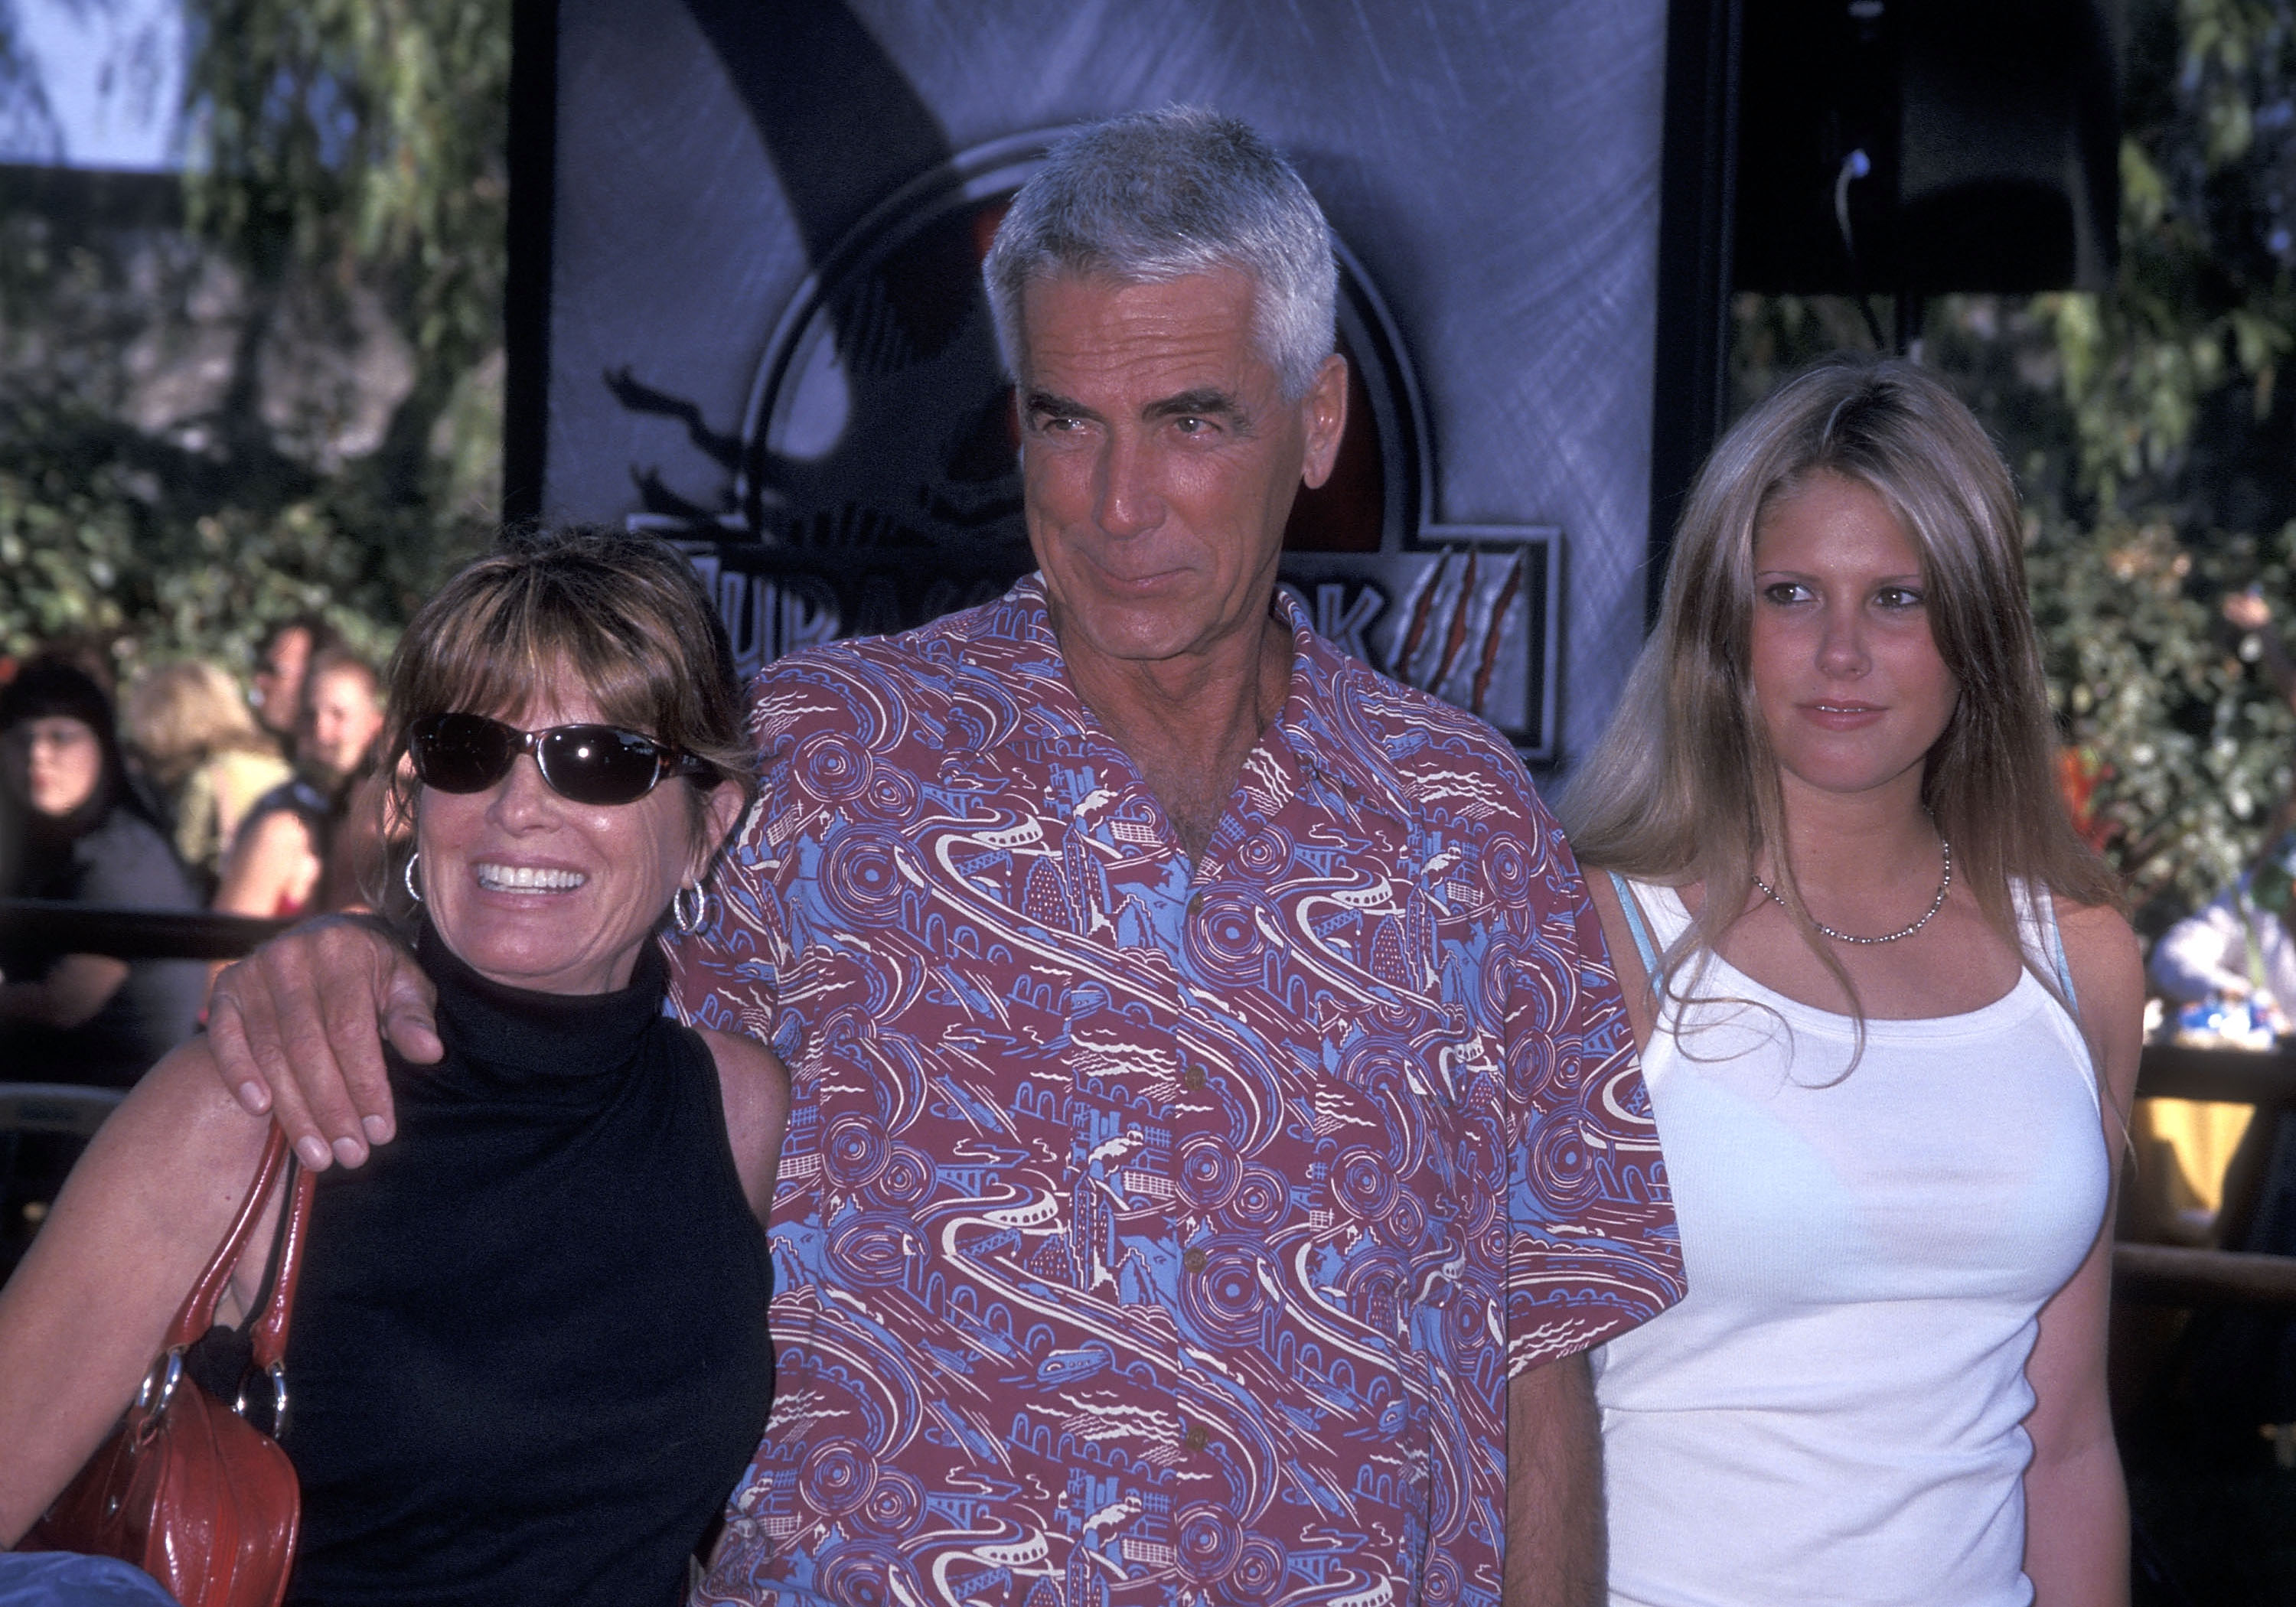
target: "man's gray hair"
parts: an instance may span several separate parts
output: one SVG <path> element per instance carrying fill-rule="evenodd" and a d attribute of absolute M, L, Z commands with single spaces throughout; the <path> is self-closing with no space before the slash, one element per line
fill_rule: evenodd
<path fill-rule="evenodd" d="M 1246 123 L 1200 107 L 1176 106 L 1109 119 L 1067 138 L 1019 192 L 993 240 L 983 270 L 1001 353 L 1009 373 L 1022 376 L 1021 299 L 1029 283 L 1062 275 L 1103 276 L 1123 283 L 1157 283 L 1230 267 L 1256 281 L 1255 332 L 1262 355 L 1277 371 L 1286 400 L 1302 398 L 1333 345 L 1337 271 L 1324 217 L 1297 171 Z"/>

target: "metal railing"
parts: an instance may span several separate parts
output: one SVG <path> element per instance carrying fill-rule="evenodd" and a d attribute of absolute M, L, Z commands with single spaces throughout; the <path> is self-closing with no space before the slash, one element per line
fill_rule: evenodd
<path fill-rule="evenodd" d="M 66 901 L 25 898 L 0 898 L 0 929 L 17 936 L 34 935 L 41 947 L 52 953 L 98 955 L 129 961 L 161 959 L 223 960 L 235 959 L 292 924 L 290 921 L 260 919 L 197 910 L 163 910 L 101 906 Z"/>

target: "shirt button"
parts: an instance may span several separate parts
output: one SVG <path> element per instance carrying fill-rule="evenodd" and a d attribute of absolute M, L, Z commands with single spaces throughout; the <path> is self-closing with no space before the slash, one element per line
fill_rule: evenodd
<path fill-rule="evenodd" d="M 1191 1090 L 1201 1090 L 1206 1085 L 1206 1074 L 1201 1067 L 1190 1067 L 1185 1072 L 1182 1078 L 1184 1085 Z"/>
<path fill-rule="evenodd" d="M 1201 1272 L 1208 1264 L 1208 1256 L 1202 1250 L 1192 1248 L 1185 1251 L 1182 1259 L 1184 1268 L 1190 1272 Z"/>
<path fill-rule="evenodd" d="M 1206 904 L 1206 896 L 1201 892 L 1196 892 L 1190 897 L 1187 905 L 1187 912 L 1191 917 L 1201 918 Z"/>
<path fill-rule="evenodd" d="M 1190 1452 L 1201 1452 L 1209 1442 L 1208 1431 L 1201 1425 L 1191 1425 L 1183 1436 L 1183 1444 Z"/>

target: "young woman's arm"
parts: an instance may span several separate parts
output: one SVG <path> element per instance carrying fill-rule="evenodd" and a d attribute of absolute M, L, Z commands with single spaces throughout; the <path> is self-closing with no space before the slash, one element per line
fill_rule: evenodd
<path fill-rule="evenodd" d="M 789 1074 L 777 1055 L 749 1037 L 704 1029 L 701 1034 L 711 1052 L 718 1070 L 729 1142 L 748 1202 L 761 1224 L 768 1218 L 791 1103 Z"/>
<path fill-rule="evenodd" d="M 227 858 L 213 906 L 217 911 L 265 918 L 279 915 L 283 907 L 298 906 L 308 898 L 323 868 L 313 849 L 310 832 L 300 818 L 288 809 L 275 809 L 251 823 Z"/>
<path fill-rule="evenodd" d="M 2024 1481 L 2027 1522 L 2025 1570 L 2035 1588 L 2037 1607 L 2090 1607 L 2128 1601 L 2128 1510 L 2107 1395 L 2106 1359 L 2112 1211 L 2109 1203 L 2095 1242 L 2076 1275 L 2042 1309 L 2036 1347 L 2026 1371 L 2037 1401 L 2025 1423 L 2034 1451 Z M 2141 1044 L 2144 979 L 2136 940 L 2125 922 L 2109 910 L 2062 911 L 2062 928 L 2085 1028 L 2097 1065 L 2106 1145 L 2117 1177 L 2127 1146 L 2123 1121 L 2133 1099 Z"/>
<path fill-rule="evenodd" d="M 0 1546 L 12 1546 L 103 1441 L 159 1352 L 168 1324 L 220 1241 L 252 1179 L 269 1123 L 242 1112 L 224 1090 L 201 1039 L 176 1050 L 147 1076 L 95 1136 L 0 1299 Z M 222 1315 L 228 1321 L 249 1293 L 242 1286 Z M 268 1248 L 268 1222 L 259 1224 L 253 1242 Z"/>

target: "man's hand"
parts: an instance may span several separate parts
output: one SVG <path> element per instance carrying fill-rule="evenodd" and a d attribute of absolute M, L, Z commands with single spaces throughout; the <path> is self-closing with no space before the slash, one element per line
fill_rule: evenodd
<path fill-rule="evenodd" d="M 370 1144 L 389 1142 L 396 1128 L 381 1043 L 384 1032 L 405 1059 L 427 1064 L 444 1054 L 434 1023 L 435 992 L 410 955 L 377 921 L 330 915 L 298 926 L 221 972 L 209 1000 L 209 1037 L 218 1072 L 239 1103 L 253 1115 L 274 1114 L 307 1168 L 323 1171 L 336 1159 L 353 1168 L 367 1160 Z"/>
<path fill-rule="evenodd" d="M 1599 1423 L 1587 1358 L 1583 1352 L 1547 1363 L 1511 1380 L 1507 1386 L 1507 1482 L 1502 1599 L 1505 1607 L 1598 1607 L 1606 1598 L 1607 1573 Z"/>

